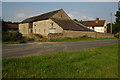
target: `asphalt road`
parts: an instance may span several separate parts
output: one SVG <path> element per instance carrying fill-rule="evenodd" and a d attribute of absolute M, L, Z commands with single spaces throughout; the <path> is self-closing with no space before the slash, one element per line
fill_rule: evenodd
<path fill-rule="evenodd" d="M 93 48 L 103 46 L 105 45 L 118 44 L 118 40 L 100 40 L 98 41 L 88 41 L 72 42 L 51 42 L 37 43 L 21 44 L 3 44 L 2 49 L 3 50 L 2 53 L 2 58 L 14 57 L 27 56 L 35 55 L 39 55 L 47 53 L 57 52 L 62 51 L 73 51 L 89 48 Z"/>

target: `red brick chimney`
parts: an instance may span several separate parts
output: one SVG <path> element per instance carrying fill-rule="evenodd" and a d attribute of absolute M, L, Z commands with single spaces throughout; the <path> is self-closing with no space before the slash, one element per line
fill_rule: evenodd
<path fill-rule="evenodd" d="M 99 21 L 99 18 L 97 16 L 96 21 Z"/>
<path fill-rule="evenodd" d="M 99 19 L 100 18 L 96 18 L 96 23 L 98 23 Z"/>

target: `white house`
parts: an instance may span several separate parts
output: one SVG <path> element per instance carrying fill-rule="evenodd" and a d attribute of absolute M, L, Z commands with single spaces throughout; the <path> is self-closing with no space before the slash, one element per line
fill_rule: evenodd
<path fill-rule="evenodd" d="M 78 22 L 84 25 L 88 28 L 97 32 L 106 33 L 107 31 L 107 29 L 106 20 L 99 20 L 99 18 L 96 18 L 96 20 L 84 21 L 80 21 Z"/>

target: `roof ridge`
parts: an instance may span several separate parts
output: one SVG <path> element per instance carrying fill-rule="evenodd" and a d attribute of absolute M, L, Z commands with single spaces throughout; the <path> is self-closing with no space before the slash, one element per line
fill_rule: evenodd
<path fill-rule="evenodd" d="M 35 19 L 35 18 L 43 16 L 42 17 L 42 19 L 49 19 L 50 18 L 57 13 L 62 10 L 64 9 L 57 9 L 59 10 L 50 11 L 39 15 L 27 18 L 22 21 L 22 23 L 26 23 L 28 20 L 32 19 L 34 19 L 29 22 L 31 22 L 35 20 L 35 21 L 39 19 Z M 47 17 L 44 16 L 48 15 L 47 16 Z"/>
<path fill-rule="evenodd" d="M 54 15 L 58 13 L 60 11 L 64 9 L 57 9 L 59 10 L 54 10 L 58 12 L 54 14 Z M 55 11 L 50 11 L 53 12 Z M 50 17 L 51 18 L 53 15 Z"/>
<path fill-rule="evenodd" d="M 61 10 L 62 9 L 59 9 L 57 10 L 45 12 L 39 15 L 34 16 L 27 18 L 25 19 L 27 19 L 40 16 L 46 14 L 50 13 Z"/>
<path fill-rule="evenodd" d="M 85 20 L 88 21 L 97 21 L 95 20 Z M 97 20 L 100 21 L 107 21 L 105 20 Z M 84 21 L 77 21 L 80 22 L 86 22 Z"/>

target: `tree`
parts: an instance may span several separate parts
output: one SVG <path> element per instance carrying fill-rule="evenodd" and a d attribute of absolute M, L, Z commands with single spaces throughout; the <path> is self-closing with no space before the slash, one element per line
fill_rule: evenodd
<path fill-rule="evenodd" d="M 7 32 L 8 31 L 8 27 L 6 22 L 3 20 L 2 21 L 2 30 L 3 32 Z"/>
<path fill-rule="evenodd" d="M 108 23 L 107 26 L 107 33 L 110 33 L 111 31 L 111 25 L 110 27 L 111 23 Z M 112 29 L 114 25 L 112 22 Z"/>
<path fill-rule="evenodd" d="M 119 10 L 116 12 L 115 17 L 116 15 L 116 20 L 115 24 L 113 28 L 113 33 L 115 33 L 120 32 L 120 7 Z"/>
<path fill-rule="evenodd" d="M 77 19 L 73 19 L 73 21 L 79 21 Z"/>
<path fill-rule="evenodd" d="M 112 30 L 113 34 L 115 34 L 119 32 L 120 32 L 120 7 L 119 10 L 116 12 L 115 17 L 116 15 L 116 19 L 115 23 L 112 24 Z M 107 26 L 107 32 L 110 33 L 110 23 L 108 23 Z"/>
<path fill-rule="evenodd" d="M 114 23 L 118 24 L 116 23 L 120 24 L 120 7 L 118 11 L 117 10 L 115 17 L 116 15 L 116 22 Z"/>

